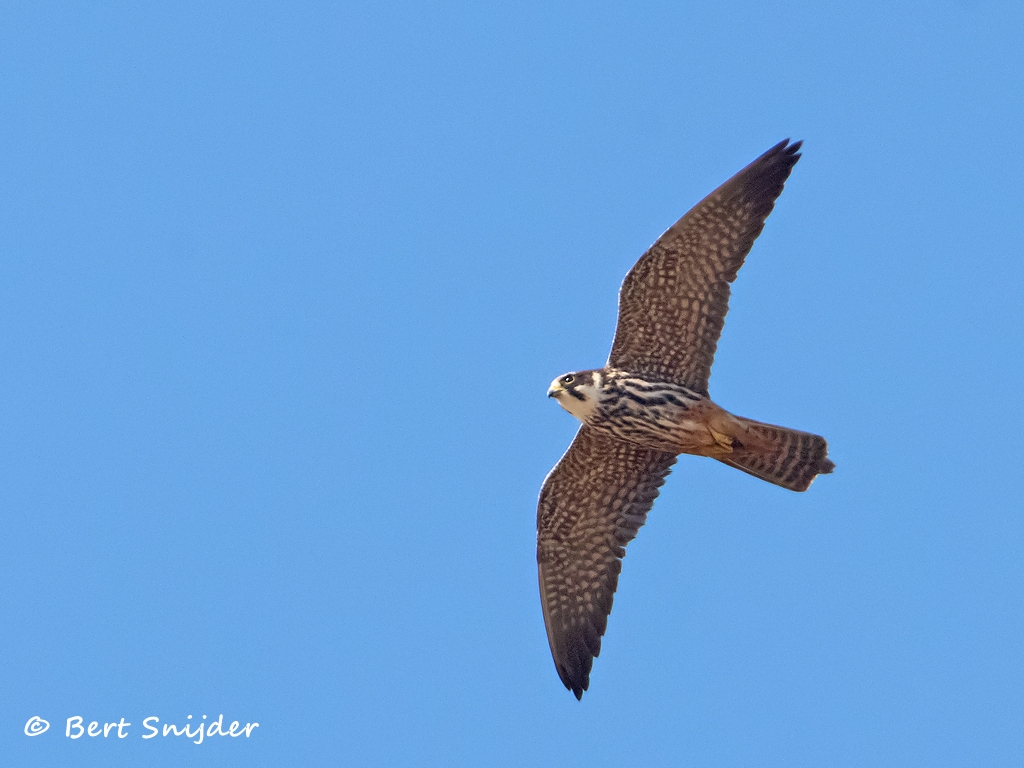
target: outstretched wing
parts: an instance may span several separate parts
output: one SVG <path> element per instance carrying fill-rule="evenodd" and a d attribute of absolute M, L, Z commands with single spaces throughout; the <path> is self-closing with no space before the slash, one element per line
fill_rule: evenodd
<path fill-rule="evenodd" d="M 538 562 L 541 599 L 548 638 L 556 668 L 563 683 L 579 698 L 588 687 L 593 658 L 598 656 L 619 575 L 625 545 L 635 537 L 676 459 L 674 454 L 652 450 L 611 438 L 583 426 L 564 456 L 548 476 L 542 488 L 538 509 Z"/>
<path fill-rule="evenodd" d="M 800 140 L 790 145 L 787 140 L 775 146 L 706 197 L 663 234 L 638 261 L 627 276 L 620 291 L 618 324 L 608 365 L 652 378 L 676 383 L 706 395 L 711 366 L 728 309 L 730 287 L 800 155 Z"/>

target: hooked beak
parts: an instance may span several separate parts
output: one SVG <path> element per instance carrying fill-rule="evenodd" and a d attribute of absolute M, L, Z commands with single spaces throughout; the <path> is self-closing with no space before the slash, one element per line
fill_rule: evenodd
<path fill-rule="evenodd" d="M 560 384 L 556 382 L 550 386 L 546 395 L 550 398 L 554 397 L 555 398 L 559 397 L 564 391 Z"/>

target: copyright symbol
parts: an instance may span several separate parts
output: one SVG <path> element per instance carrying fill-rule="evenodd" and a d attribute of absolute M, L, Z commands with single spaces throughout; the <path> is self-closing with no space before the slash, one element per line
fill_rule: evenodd
<path fill-rule="evenodd" d="M 37 716 L 34 716 L 28 720 L 24 728 L 25 735 L 30 736 L 37 736 L 45 732 L 50 726 L 49 722 Z"/>

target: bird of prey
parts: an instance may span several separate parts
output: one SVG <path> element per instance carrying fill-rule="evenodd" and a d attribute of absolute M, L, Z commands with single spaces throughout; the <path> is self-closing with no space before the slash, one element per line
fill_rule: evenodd
<path fill-rule="evenodd" d="M 583 423 L 569 449 L 543 482 L 538 508 L 538 564 L 541 600 L 549 644 L 560 679 L 579 700 L 588 688 L 593 659 L 599 654 L 626 546 L 636 535 L 679 453 L 711 457 L 769 482 L 794 491 L 805 491 L 818 474 L 830 473 L 835 466 L 827 457 L 827 441 L 820 436 L 735 416 L 709 400 L 708 382 L 714 354 L 727 311 L 731 285 L 800 155 L 800 143 L 787 140 L 777 144 L 706 197 L 664 233 L 635 264 L 620 289 L 618 322 L 610 356 L 604 368 L 564 374 L 553 381 L 547 394 Z"/>

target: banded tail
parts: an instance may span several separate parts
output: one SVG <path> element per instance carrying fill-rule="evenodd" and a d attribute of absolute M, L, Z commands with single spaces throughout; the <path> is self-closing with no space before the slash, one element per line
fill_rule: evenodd
<path fill-rule="evenodd" d="M 827 442 L 822 436 L 733 416 L 739 427 L 729 436 L 733 437 L 731 454 L 717 458 L 722 462 L 769 482 L 791 490 L 801 492 L 807 490 L 817 475 L 831 473 L 836 465 L 827 457 Z"/>

